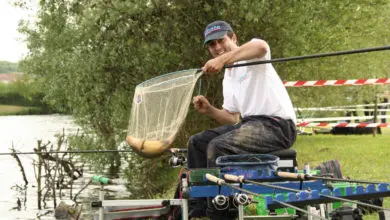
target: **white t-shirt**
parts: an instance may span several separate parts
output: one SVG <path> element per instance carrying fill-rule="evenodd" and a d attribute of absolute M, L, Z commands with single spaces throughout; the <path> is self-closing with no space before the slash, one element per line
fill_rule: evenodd
<path fill-rule="evenodd" d="M 239 67 L 227 69 L 225 71 L 223 83 L 223 92 L 224 102 L 222 107 L 230 112 L 239 112 L 243 118 L 248 116 L 261 115 L 278 116 L 285 119 L 290 119 L 296 122 L 296 116 L 290 99 L 286 89 L 271 63 L 263 64 Z M 243 61 L 237 62 L 240 63 L 252 62 L 258 60 L 270 60 L 271 58 L 269 46 L 268 47 L 268 52 L 263 58 L 254 60 Z"/>

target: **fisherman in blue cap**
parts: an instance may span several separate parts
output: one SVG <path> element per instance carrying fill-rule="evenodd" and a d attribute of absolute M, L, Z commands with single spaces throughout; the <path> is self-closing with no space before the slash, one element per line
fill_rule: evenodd
<path fill-rule="evenodd" d="M 190 137 L 188 148 L 188 169 L 215 167 L 217 157 L 226 155 L 245 154 L 263 154 L 290 148 L 296 140 L 296 130 L 295 125 L 296 117 L 291 100 L 283 83 L 271 63 L 266 64 L 245 66 L 224 69 L 223 85 L 223 104 L 221 108 L 211 105 L 207 98 L 200 95 L 193 98 L 194 108 L 200 113 L 208 115 L 223 125 L 222 126 L 199 133 Z M 203 45 L 210 53 L 212 58 L 206 62 L 202 69 L 205 74 L 216 74 L 223 70 L 225 65 L 243 63 L 271 59 L 270 46 L 262 39 L 253 39 L 239 47 L 237 37 L 230 24 L 224 21 L 216 21 L 211 23 L 205 28 Z M 199 205 L 191 210 L 190 217 L 205 216 L 205 208 Z M 210 214 L 211 219 L 235 219 L 234 215 L 223 214 L 218 216 L 216 212 Z"/>

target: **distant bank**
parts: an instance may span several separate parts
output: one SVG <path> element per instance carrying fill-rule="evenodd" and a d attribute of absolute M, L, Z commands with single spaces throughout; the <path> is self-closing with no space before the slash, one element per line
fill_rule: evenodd
<path fill-rule="evenodd" d="M 33 87 L 30 83 L 23 82 L 22 78 L 24 73 L 14 72 L 2 73 L 8 70 L 14 70 L 17 68 L 10 67 L 6 67 L 3 65 L 1 65 L 4 61 L 0 61 L 0 111 L 0 116 L 9 115 L 30 115 L 47 114 L 54 113 L 53 109 L 47 106 L 42 100 L 44 94 L 36 93 Z"/>
<path fill-rule="evenodd" d="M 41 108 L 32 106 L 27 106 L 9 105 L 4 105 L 0 104 L 0 116 L 9 115 L 27 115 L 40 114 L 44 114 L 44 113 Z"/>

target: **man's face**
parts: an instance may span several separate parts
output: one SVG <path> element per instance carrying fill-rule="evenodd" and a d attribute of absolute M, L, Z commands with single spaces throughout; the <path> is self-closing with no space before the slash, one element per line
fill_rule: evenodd
<path fill-rule="evenodd" d="M 236 37 L 234 34 L 231 39 L 229 36 L 225 35 L 222 39 L 218 39 L 209 41 L 206 45 L 206 46 L 213 57 L 217 57 L 236 48 L 237 46 L 236 41 Z"/>

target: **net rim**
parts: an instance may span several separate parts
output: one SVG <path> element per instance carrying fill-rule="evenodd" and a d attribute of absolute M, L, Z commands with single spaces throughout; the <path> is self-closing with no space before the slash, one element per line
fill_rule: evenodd
<path fill-rule="evenodd" d="M 137 87 L 139 86 L 143 86 L 141 85 L 146 84 L 154 81 L 163 77 L 169 76 L 170 75 L 177 74 L 188 71 L 201 71 L 201 69 L 192 68 L 192 69 L 181 70 L 173 72 L 168 73 L 161 75 L 155 77 L 147 80 L 141 83 L 136 85 Z"/>

